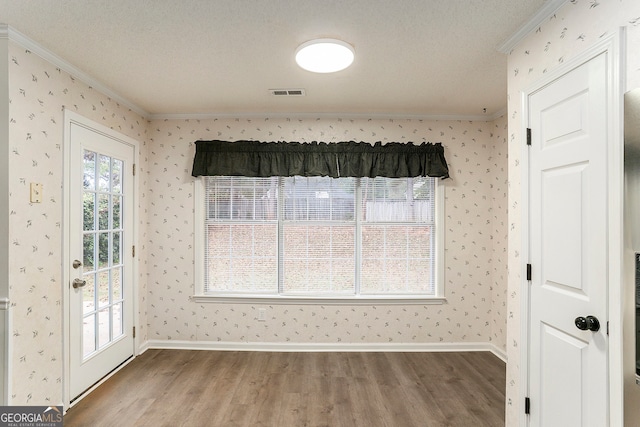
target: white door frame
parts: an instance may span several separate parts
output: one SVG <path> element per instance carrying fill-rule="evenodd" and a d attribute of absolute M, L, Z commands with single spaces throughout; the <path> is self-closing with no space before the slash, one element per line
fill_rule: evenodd
<path fill-rule="evenodd" d="M 603 53 L 607 55 L 607 110 L 608 159 L 607 163 L 608 177 L 608 269 L 607 275 L 608 279 L 609 349 L 608 357 L 609 363 L 609 422 L 611 426 L 623 425 L 623 318 L 622 290 L 623 216 L 623 129 L 624 57 L 622 53 L 625 31 L 621 28 L 571 60 L 549 73 L 522 92 L 521 96 L 522 116 L 520 133 L 522 142 L 521 157 L 522 172 L 521 183 L 522 244 L 521 248 L 520 283 L 520 387 L 518 407 L 522 409 L 519 414 L 520 426 L 527 426 L 529 420 L 524 411 L 524 401 L 529 395 L 529 336 L 530 296 L 529 283 L 526 279 L 526 265 L 530 259 L 529 171 L 530 160 L 526 140 L 526 134 L 529 123 L 529 114 L 528 101 L 530 95 L 581 65 Z"/>
<path fill-rule="evenodd" d="M 89 129 L 134 147 L 134 164 L 138 164 L 139 152 L 139 142 L 135 140 L 98 123 L 92 121 L 72 111 L 65 109 L 64 114 L 63 145 L 63 156 L 64 160 L 63 171 L 63 211 L 62 234 L 63 249 L 62 270 L 63 316 L 63 404 L 65 411 L 70 407 L 70 356 L 69 352 L 70 346 L 70 302 L 71 261 L 69 232 L 71 226 L 69 213 L 71 209 L 70 203 L 71 199 L 70 195 L 71 175 L 70 170 L 71 154 L 70 128 L 72 123 Z M 133 313 L 133 326 L 139 331 L 138 304 L 139 293 L 138 289 L 139 269 L 138 256 L 133 259 L 132 267 L 133 281 L 133 299 L 132 303 Z M 138 247 L 139 202 L 139 183 L 138 172 L 133 177 L 133 245 Z M 139 355 L 139 335 L 134 338 L 134 357 Z M 107 377 L 99 382 L 96 386 L 105 381 Z"/>

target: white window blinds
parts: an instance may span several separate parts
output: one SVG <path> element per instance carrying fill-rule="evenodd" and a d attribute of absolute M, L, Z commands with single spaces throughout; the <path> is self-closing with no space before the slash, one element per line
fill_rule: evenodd
<path fill-rule="evenodd" d="M 227 177 L 205 177 L 205 292 L 212 294 L 243 295 L 319 296 L 356 297 L 360 295 L 410 295 L 431 296 L 436 294 L 435 269 L 436 254 L 435 211 L 435 178 L 426 177 L 406 178 L 366 178 L 286 177 L 257 178 Z"/>

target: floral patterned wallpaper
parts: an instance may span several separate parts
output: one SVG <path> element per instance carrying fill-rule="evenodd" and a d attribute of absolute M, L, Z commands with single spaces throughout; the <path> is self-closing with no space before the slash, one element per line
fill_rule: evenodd
<path fill-rule="evenodd" d="M 63 109 L 67 108 L 95 121 L 140 141 L 141 169 L 145 169 L 144 161 L 145 141 L 148 124 L 146 120 L 23 48 L 11 42 L 9 46 L 9 74 L 10 118 L 9 131 L 10 163 L 9 234 L 10 362 L 11 370 L 9 404 L 18 405 L 59 405 L 62 401 L 63 355 L 62 267 L 63 159 Z M 33 204 L 29 200 L 29 186 L 31 182 L 43 183 L 43 203 Z M 140 283 L 140 295 L 144 296 L 146 289 L 144 279 Z M 147 304 L 142 297 L 140 308 Z M 146 272 L 142 264 L 141 272 Z"/>
<path fill-rule="evenodd" d="M 507 351 L 509 363 L 507 369 L 507 426 L 516 426 L 522 410 L 519 396 L 520 372 L 520 299 L 519 290 L 521 281 L 520 274 L 522 262 L 519 256 L 521 245 L 521 176 L 522 170 L 520 166 L 522 145 L 521 135 L 522 117 L 520 93 L 545 74 L 598 42 L 602 37 L 617 31 L 619 27 L 627 27 L 627 87 L 631 88 L 640 86 L 640 26 L 640 2 L 633 0 L 599 1 L 595 0 L 570 0 L 559 10 L 510 52 L 508 59 L 508 154 L 508 178 L 509 182 L 508 199 L 508 271 Z"/>
<path fill-rule="evenodd" d="M 492 342 L 500 349 L 504 349 L 506 325 L 506 179 L 506 117 L 490 122 L 432 121 L 414 119 L 282 118 L 223 118 L 155 121 L 151 123 L 148 180 L 149 216 L 148 265 L 149 339 L 153 341 L 177 340 L 234 343 L 425 343 Z M 190 175 L 195 141 L 200 139 L 286 141 L 373 141 L 440 142 L 444 144 L 452 178 L 446 182 L 446 262 L 445 284 L 448 301 L 445 305 L 355 306 L 267 305 L 267 322 L 257 322 L 257 305 L 197 303 L 188 300 L 194 294 L 193 222 L 194 202 L 193 179 Z"/>

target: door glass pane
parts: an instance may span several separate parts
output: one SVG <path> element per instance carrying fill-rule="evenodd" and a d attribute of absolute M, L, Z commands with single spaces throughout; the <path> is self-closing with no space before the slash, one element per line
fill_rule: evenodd
<path fill-rule="evenodd" d="M 112 199 L 112 219 L 113 223 L 112 228 L 115 229 L 119 229 L 121 223 L 120 219 L 121 213 L 122 197 L 118 196 L 113 196 Z"/>
<path fill-rule="evenodd" d="M 122 299 L 122 288 L 121 283 L 122 271 L 122 267 L 112 269 L 112 282 L 113 302 L 116 302 Z"/>
<path fill-rule="evenodd" d="M 99 246 L 98 251 L 99 261 L 98 265 L 100 269 L 108 267 L 109 261 L 109 233 L 99 233 Z"/>
<path fill-rule="evenodd" d="M 98 194 L 98 214 L 99 230 L 107 230 L 109 227 L 109 195 L 105 194 Z"/>
<path fill-rule="evenodd" d="M 89 355 L 94 352 L 96 348 L 95 331 L 95 314 L 91 314 L 83 318 L 83 356 L 85 357 Z"/>
<path fill-rule="evenodd" d="M 86 231 L 91 231 L 95 229 L 95 193 L 91 192 L 85 192 L 83 195 L 83 229 Z"/>
<path fill-rule="evenodd" d="M 110 316 L 110 307 L 100 310 L 98 314 L 98 348 L 102 347 L 110 342 L 110 331 L 111 327 Z"/>
<path fill-rule="evenodd" d="M 101 271 L 98 275 L 98 302 L 100 307 L 102 307 L 109 304 L 109 297 L 110 279 L 109 281 L 110 276 L 109 271 Z"/>
<path fill-rule="evenodd" d="M 103 192 L 110 192 L 110 185 L 111 181 L 110 172 L 111 161 L 110 157 L 103 155 L 99 155 L 99 162 L 98 166 L 99 170 L 98 191 Z"/>
<path fill-rule="evenodd" d="M 121 232 L 116 232 L 112 233 L 113 240 L 112 245 L 112 265 L 116 265 L 120 264 L 121 254 L 121 248 L 120 244 L 121 236 Z"/>
<path fill-rule="evenodd" d="M 84 189 L 89 190 L 95 190 L 95 179 L 96 157 L 96 153 L 88 151 L 84 151 L 84 166 L 83 185 Z"/>
<path fill-rule="evenodd" d="M 120 193 L 122 187 L 121 178 L 123 166 L 123 162 L 117 159 L 113 159 L 112 166 L 112 193 Z"/>
<path fill-rule="evenodd" d="M 83 276 L 83 279 L 86 280 L 86 285 L 82 288 L 83 296 L 83 314 L 86 314 L 90 312 L 95 310 L 95 290 L 96 286 L 95 277 L 95 273 L 92 272 Z"/>
<path fill-rule="evenodd" d="M 122 325 L 122 302 L 113 306 L 113 323 L 112 328 L 113 326 L 112 333 L 113 339 L 117 338 L 123 334 Z"/>
<path fill-rule="evenodd" d="M 85 271 L 90 271 L 94 269 L 94 261 L 95 239 L 96 235 L 94 233 L 90 233 L 83 236 L 83 263 Z"/>

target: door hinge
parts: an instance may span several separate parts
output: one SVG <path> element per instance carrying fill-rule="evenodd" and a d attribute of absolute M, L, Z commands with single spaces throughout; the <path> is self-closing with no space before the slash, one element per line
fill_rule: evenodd
<path fill-rule="evenodd" d="M 608 337 L 609 335 L 609 321 L 607 321 L 606 326 L 606 333 Z"/>
<path fill-rule="evenodd" d="M 134 325 L 133 329 L 133 333 L 132 331 L 133 337 L 134 339 L 136 336 L 136 329 Z"/>
<path fill-rule="evenodd" d="M 134 162 L 133 167 L 133 172 L 132 170 L 134 177 L 136 174 L 136 165 Z"/>
<path fill-rule="evenodd" d="M 136 245 L 132 246 L 132 257 L 135 257 L 135 246 Z"/>
<path fill-rule="evenodd" d="M 525 399 L 525 414 L 530 414 L 530 399 L 531 398 L 527 397 Z"/>
<path fill-rule="evenodd" d="M 526 269 L 526 280 L 531 281 L 532 279 L 532 268 L 531 264 L 527 264 Z"/>
<path fill-rule="evenodd" d="M 527 141 L 527 145 L 530 146 L 532 145 L 531 138 L 532 140 L 531 129 L 532 128 L 527 128 L 526 135 Z"/>

